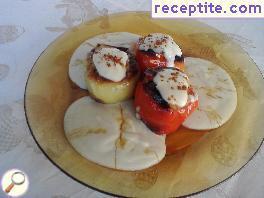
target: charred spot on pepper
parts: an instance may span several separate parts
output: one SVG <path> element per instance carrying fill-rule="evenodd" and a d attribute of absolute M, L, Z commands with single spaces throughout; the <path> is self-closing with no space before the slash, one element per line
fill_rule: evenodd
<path fill-rule="evenodd" d="M 155 50 L 152 49 L 148 49 L 147 51 L 141 50 L 140 51 L 140 52 L 148 55 L 149 56 L 156 57 L 157 55 L 161 55 L 153 51 Z M 184 62 L 184 56 L 182 55 L 180 56 L 176 55 L 174 61 L 175 62 Z"/>
<path fill-rule="evenodd" d="M 156 103 L 157 104 L 162 108 L 168 110 L 170 107 L 168 103 L 163 99 L 159 91 L 157 90 L 156 85 L 153 81 L 149 81 L 144 83 L 143 82 L 143 87 L 147 94 L 151 96 L 152 98 Z"/>
<path fill-rule="evenodd" d="M 184 62 L 184 56 L 182 55 L 180 56 L 176 55 L 175 58 L 175 62 Z"/>
<path fill-rule="evenodd" d="M 158 54 L 151 49 L 146 50 L 148 51 L 140 50 L 140 52 L 148 55 L 149 56 L 150 56 L 154 57 Z"/>

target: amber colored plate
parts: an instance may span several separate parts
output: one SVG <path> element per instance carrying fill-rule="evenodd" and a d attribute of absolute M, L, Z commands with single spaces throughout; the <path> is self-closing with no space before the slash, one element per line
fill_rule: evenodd
<path fill-rule="evenodd" d="M 166 136 L 166 155 L 171 155 L 176 153 L 180 150 L 185 148 L 195 143 L 200 140 L 200 138 L 204 136 L 209 131 L 201 131 L 193 130 L 182 127 L 180 127 L 177 131 Z"/>
<path fill-rule="evenodd" d="M 35 63 L 28 80 L 25 95 L 25 108 L 28 122 L 33 136 L 42 150 L 51 161 L 65 173 L 74 179 L 85 185 L 110 194 L 132 197 L 174 197 L 188 195 L 200 192 L 213 186 L 223 181 L 241 169 L 252 157 L 257 151 L 263 140 L 264 133 L 263 129 L 264 105 L 264 81 L 261 74 L 253 61 L 239 46 L 234 43 L 225 35 L 203 23 L 191 20 L 162 20 L 152 19 L 147 12 L 130 12 L 101 17 L 69 30 L 48 46 Z M 225 125 L 202 136 L 190 137 L 195 131 L 182 130 L 170 140 L 167 139 L 167 143 L 174 154 L 168 155 L 157 165 L 142 171 L 130 172 L 114 170 L 97 165 L 82 157 L 73 148 L 66 139 L 63 129 L 63 119 L 65 111 L 72 102 L 86 93 L 71 83 L 68 76 L 68 64 L 73 51 L 85 40 L 100 33 L 126 31 L 143 35 L 153 32 L 160 32 L 170 34 L 182 48 L 185 55 L 207 59 L 218 64 L 229 73 L 235 83 L 238 95 L 238 106 L 233 116 Z M 188 147 L 178 150 L 183 145 Z M 186 137 L 191 138 L 187 142 Z"/>

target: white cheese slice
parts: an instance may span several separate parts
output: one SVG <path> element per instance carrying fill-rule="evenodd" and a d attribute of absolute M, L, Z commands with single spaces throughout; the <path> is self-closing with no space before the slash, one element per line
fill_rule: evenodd
<path fill-rule="evenodd" d="M 124 47 L 128 48 L 133 51 L 134 50 L 134 46 L 137 42 L 140 37 L 139 35 L 134 34 L 126 32 L 116 32 L 114 33 L 109 33 L 98 35 L 87 40 L 80 45 L 74 52 L 71 58 L 69 65 L 69 76 L 72 81 L 81 88 L 83 89 L 87 89 L 86 81 L 85 80 L 87 61 L 88 53 L 98 44 L 102 44 L 114 46 L 119 47 Z"/>
<path fill-rule="evenodd" d="M 235 86 L 231 78 L 228 73 L 219 66 L 209 61 L 197 58 L 187 57 L 189 58 L 185 58 L 185 70 L 189 78 L 190 82 L 193 86 L 199 97 L 199 108 L 192 113 L 182 125 L 188 128 L 199 130 L 208 130 L 217 128 L 221 126 L 228 121 L 234 112 L 236 108 L 237 104 L 237 94 Z"/>
<path fill-rule="evenodd" d="M 128 171 L 145 169 L 160 162 L 164 158 L 166 151 L 165 140 L 165 136 L 159 136 L 152 132 L 139 120 L 135 116 L 135 110 L 133 106 L 133 102 L 129 101 L 118 104 L 107 105 L 98 103 L 88 97 L 83 97 L 72 104 L 66 112 L 64 119 L 64 129 L 67 138 L 77 152 L 87 159 L 97 164 L 107 167 L 122 170 L 128 170 Z"/>

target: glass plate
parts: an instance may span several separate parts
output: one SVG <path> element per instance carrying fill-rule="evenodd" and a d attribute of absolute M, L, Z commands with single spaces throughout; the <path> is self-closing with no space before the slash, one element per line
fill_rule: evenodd
<path fill-rule="evenodd" d="M 33 136 L 41 149 L 51 161 L 65 173 L 74 179 L 85 185 L 106 193 L 130 197 L 174 197 L 188 195 L 203 191 L 225 180 L 242 168 L 252 157 L 257 151 L 263 140 L 264 133 L 263 128 L 264 106 L 264 82 L 261 74 L 253 60 L 237 45 L 224 34 L 207 25 L 197 21 L 189 20 L 163 20 L 152 19 L 148 13 L 142 12 L 128 12 L 101 17 L 72 28 L 50 44 L 37 60 L 29 76 L 25 93 L 25 107 L 27 120 Z M 238 106 L 231 119 L 223 126 L 215 130 L 211 130 L 202 137 L 192 145 L 166 156 L 160 163 L 146 170 L 131 172 L 112 170 L 95 164 L 84 158 L 74 150 L 65 137 L 63 127 L 63 120 L 65 111 L 70 104 L 78 98 L 88 94 L 73 84 L 68 78 L 68 64 L 73 51 L 85 40 L 96 35 L 109 32 L 119 32 L 125 31 L 143 35 L 153 32 L 160 32 L 170 34 L 182 48 L 185 56 L 199 57 L 216 63 L 228 72 L 234 81 L 238 95 Z M 188 130 L 184 129 L 184 133 L 188 133 Z"/>

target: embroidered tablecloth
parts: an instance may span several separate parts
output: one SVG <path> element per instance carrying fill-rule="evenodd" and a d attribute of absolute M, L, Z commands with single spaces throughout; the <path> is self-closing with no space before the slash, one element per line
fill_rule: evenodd
<path fill-rule="evenodd" d="M 39 55 L 47 46 L 51 42 L 66 30 L 85 21 L 101 15 L 106 15 L 110 13 L 117 12 L 135 10 L 150 10 L 151 6 L 150 0 L 45 0 L 1 0 L 0 3 L 0 178 L 7 169 L 18 168 L 23 170 L 28 174 L 30 182 L 30 187 L 25 197 L 40 197 L 66 198 L 70 197 L 74 198 L 87 197 L 109 197 L 105 195 L 86 187 L 70 178 L 63 173 L 50 162 L 39 149 L 30 134 L 25 118 L 23 104 L 24 89 L 29 72 L 35 61 Z M 213 197 L 217 198 L 240 197 L 264 197 L 264 170 L 263 166 L 264 162 L 264 149 L 263 145 L 256 156 L 237 174 L 223 183 L 219 185 L 193 197 Z M 244 48 L 254 60 L 262 72 L 264 71 L 264 20 L 252 20 L 240 19 L 232 20 L 224 19 L 204 20 L 202 21 L 216 28 L 225 33 Z M 5 197 L 5 195 L 0 189 L 0 197 Z"/>

